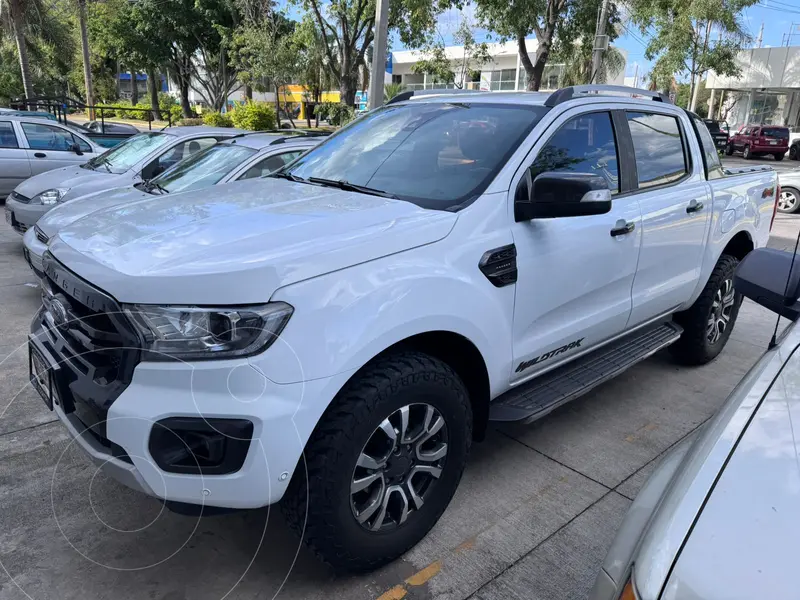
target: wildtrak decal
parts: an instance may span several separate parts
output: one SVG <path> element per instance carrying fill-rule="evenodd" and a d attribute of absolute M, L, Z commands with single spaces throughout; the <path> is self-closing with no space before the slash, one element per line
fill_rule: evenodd
<path fill-rule="evenodd" d="M 563 346 L 529 360 L 521 362 L 515 370 L 518 373 L 527 369 L 534 365 L 544 361 L 552 357 L 576 348 L 580 348 L 581 342 L 586 338 L 581 338 Z"/>

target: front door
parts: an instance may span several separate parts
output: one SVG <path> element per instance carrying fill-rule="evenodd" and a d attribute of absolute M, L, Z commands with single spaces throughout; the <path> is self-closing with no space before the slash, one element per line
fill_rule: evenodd
<path fill-rule="evenodd" d="M 633 146 L 638 190 L 632 195 L 638 200 L 642 213 L 643 242 L 633 289 L 633 308 L 629 324 L 633 326 L 672 311 L 690 299 L 699 279 L 708 223 L 711 213 L 711 200 L 701 160 L 689 161 L 690 156 L 701 157 L 701 152 L 690 124 L 672 114 L 660 114 L 654 109 L 650 111 L 628 111 L 626 115 Z"/>
<path fill-rule="evenodd" d="M 76 166 L 84 163 L 94 155 L 84 152 L 92 149 L 66 129 L 54 124 L 26 122 L 21 122 L 21 127 L 28 144 L 27 154 L 30 162 L 32 175 L 58 168 L 69 166 Z M 75 150 L 76 144 L 82 149 L 79 155 Z"/>
<path fill-rule="evenodd" d="M 623 332 L 631 311 L 631 293 L 641 242 L 641 217 L 637 199 L 618 195 L 625 190 L 621 184 L 615 129 L 610 111 L 587 112 L 576 109 L 562 115 L 534 148 L 525 167 L 534 166 L 533 174 L 558 171 L 600 174 L 605 177 L 614 196 L 611 212 L 602 215 L 530 220 L 513 224 L 512 230 L 517 252 L 518 278 L 515 298 L 512 382 L 519 381 Z M 525 169 L 521 169 L 510 187 L 511 204 Z"/>
<path fill-rule="evenodd" d="M 12 121 L 0 121 L 0 199 L 8 196 L 14 188 L 31 175 L 31 171 L 26 150 L 21 148 Z"/>

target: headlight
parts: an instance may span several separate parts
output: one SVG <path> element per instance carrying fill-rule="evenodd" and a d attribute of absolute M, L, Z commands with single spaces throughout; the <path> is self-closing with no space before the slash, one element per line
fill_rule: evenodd
<path fill-rule="evenodd" d="M 143 335 L 146 349 L 151 351 L 147 360 L 168 360 L 176 358 L 186 360 L 244 357 L 259 353 L 267 349 L 275 340 L 287 323 L 293 312 L 293 307 L 283 302 L 276 302 L 258 306 L 219 308 L 141 305 L 126 305 L 125 311 Z"/>
<path fill-rule="evenodd" d="M 44 191 L 34 196 L 31 201 L 33 203 L 39 203 L 43 205 L 53 205 L 60 201 L 69 190 L 68 188 L 52 188 Z"/>

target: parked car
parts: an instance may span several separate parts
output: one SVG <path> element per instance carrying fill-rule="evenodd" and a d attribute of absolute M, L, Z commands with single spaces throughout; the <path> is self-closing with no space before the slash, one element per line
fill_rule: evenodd
<path fill-rule="evenodd" d="M 14 116 L 0 113 L 0 199 L 8 197 L 14 188 L 32 176 L 68 165 L 76 165 L 86 161 L 102 153 L 103 149 L 92 142 L 87 136 L 58 123 L 46 121 L 36 117 Z"/>
<path fill-rule="evenodd" d="M 792 136 L 795 138 L 791 140 L 789 151 L 789 158 L 792 160 L 800 160 L 800 137 L 796 137 Z"/>
<path fill-rule="evenodd" d="M 724 149 L 727 147 L 729 138 L 727 123 L 712 119 L 702 119 L 714 140 L 716 147 Z"/>
<path fill-rule="evenodd" d="M 742 303 L 732 284 L 735 267 L 752 249 L 766 245 L 777 199 L 777 175 L 766 167 L 724 172 L 713 139 L 702 121 L 655 92 L 614 86 L 577 86 L 552 93 L 419 91 L 361 117 L 272 176 L 154 198 L 92 213 L 60 229 L 43 255 L 43 307 L 33 319 L 29 346 L 33 380 L 43 399 L 100 469 L 130 487 L 165 500 L 173 510 L 248 509 L 280 502 L 290 524 L 319 556 L 339 570 L 373 569 L 399 556 L 423 538 L 445 510 L 458 486 L 473 439 L 482 439 L 489 421 L 533 421 L 668 345 L 680 363 L 706 364 L 723 351 Z"/>
<path fill-rule="evenodd" d="M 786 283 L 794 255 L 772 249 L 758 249 L 746 256 L 740 265 L 734 280 L 736 291 L 791 320 L 791 324 L 735 388 L 718 414 L 695 434 L 681 441 L 661 462 L 637 496 L 609 550 L 590 596 L 590 600 L 748 600 L 756 598 L 794 598 L 797 594 L 797 571 L 794 559 L 800 530 L 798 453 L 795 416 L 800 408 L 800 352 L 800 332 L 794 324 L 800 314 L 798 280 L 795 267 L 791 281 Z"/>
<path fill-rule="evenodd" d="M 735 152 L 741 152 L 745 159 L 771 154 L 777 162 L 781 160 L 789 149 L 789 129 L 785 127 L 766 125 L 746 125 L 731 137 L 726 148 L 726 154 L 730 156 Z"/>
<path fill-rule="evenodd" d="M 130 186 L 96 192 L 60 204 L 40 218 L 34 227 L 25 232 L 23 237 L 25 259 L 37 275 L 42 276 L 42 257 L 48 241 L 63 227 L 99 209 L 127 205 L 154 195 L 175 194 L 185 191 L 201 189 L 213 185 L 265 176 L 283 167 L 324 138 L 318 135 L 263 133 L 254 133 L 240 135 L 209 147 L 183 160 L 148 182 L 140 182 Z"/>
<path fill-rule="evenodd" d="M 32 117 L 48 119 L 48 120 L 57 121 L 57 117 L 53 114 L 45 111 L 40 111 L 20 110 L 8 108 L 0 108 L 0 116 L 13 116 Z"/>
<path fill-rule="evenodd" d="M 132 125 L 124 123 L 120 123 L 109 121 L 95 121 L 88 121 L 84 126 L 87 130 L 93 133 L 128 133 L 134 135 L 140 133 L 140 130 L 136 127 Z"/>
<path fill-rule="evenodd" d="M 796 213 L 800 208 L 800 169 L 792 169 L 794 170 L 779 173 L 780 188 L 781 192 L 778 202 L 778 211 L 782 213 Z"/>
<path fill-rule="evenodd" d="M 102 153 L 79 165 L 61 168 L 30 178 L 18 185 L 6 200 L 6 219 L 20 235 L 34 225 L 40 217 L 59 203 L 91 193 L 115 188 L 153 178 L 181 160 L 214 144 L 218 141 L 238 135 L 245 131 L 229 128 L 195 127 L 176 127 L 157 132 L 141 133 Z"/>

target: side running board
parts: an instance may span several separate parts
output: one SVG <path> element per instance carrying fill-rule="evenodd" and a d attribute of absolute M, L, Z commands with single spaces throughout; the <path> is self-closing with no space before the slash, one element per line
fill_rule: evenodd
<path fill-rule="evenodd" d="M 684 330 L 678 325 L 670 321 L 637 331 L 528 382 L 510 390 L 492 402 L 490 409 L 490 421 L 518 421 L 531 422 L 545 415 L 563 404 L 580 396 L 676 341 Z"/>

